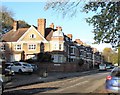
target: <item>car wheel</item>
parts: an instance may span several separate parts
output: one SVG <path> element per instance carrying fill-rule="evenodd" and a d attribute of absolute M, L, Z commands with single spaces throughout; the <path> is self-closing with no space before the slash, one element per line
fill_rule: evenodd
<path fill-rule="evenodd" d="M 29 75 L 33 74 L 31 73 L 33 72 L 28 72 Z"/>
<path fill-rule="evenodd" d="M 2 86 L 2 93 L 3 95 L 4 88 L 3 83 Z"/>
<path fill-rule="evenodd" d="M 20 68 L 19 71 L 20 75 L 22 72 L 22 70 Z"/>

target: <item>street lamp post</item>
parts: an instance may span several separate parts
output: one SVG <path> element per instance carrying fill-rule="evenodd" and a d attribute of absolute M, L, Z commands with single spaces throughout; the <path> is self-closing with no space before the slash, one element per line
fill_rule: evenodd
<path fill-rule="evenodd" d="M 95 53 L 93 51 L 93 68 L 94 70 L 95 58 Z"/>
<path fill-rule="evenodd" d="M 118 35 L 118 40 L 119 38 L 118 43 L 118 66 L 120 66 L 120 32 Z"/>
<path fill-rule="evenodd" d="M 120 43 L 118 46 L 118 64 L 120 67 Z"/>

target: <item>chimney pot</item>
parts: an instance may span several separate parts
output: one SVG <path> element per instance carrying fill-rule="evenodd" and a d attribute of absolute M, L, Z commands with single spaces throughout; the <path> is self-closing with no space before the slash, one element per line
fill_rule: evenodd
<path fill-rule="evenodd" d="M 74 40 L 79 44 L 83 44 L 83 42 L 79 39 Z"/>
<path fill-rule="evenodd" d="M 54 30 L 54 23 L 51 23 L 50 28 L 53 28 Z"/>
<path fill-rule="evenodd" d="M 62 31 L 62 27 L 60 26 L 58 26 L 56 27 L 57 31 Z"/>
<path fill-rule="evenodd" d="M 72 34 L 67 34 L 67 38 L 68 36 L 72 41 Z"/>

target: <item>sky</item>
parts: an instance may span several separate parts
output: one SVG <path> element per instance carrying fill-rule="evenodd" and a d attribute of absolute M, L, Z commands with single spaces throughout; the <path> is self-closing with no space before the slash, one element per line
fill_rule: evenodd
<path fill-rule="evenodd" d="M 91 47 L 95 47 L 100 51 L 101 51 L 106 47 L 111 47 L 111 46 L 107 44 L 103 44 L 95 45 L 91 44 L 95 41 L 93 40 L 94 34 L 92 32 L 93 27 L 91 25 L 90 27 L 88 23 L 86 23 L 85 18 L 90 17 L 94 14 L 86 14 L 82 12 L 78 12 L 75 16 L 72 17 L 68 16 L 64 18 L 63 18 L 62 14 L 55 11 L 51 9 L 50 9 L 46 11 L 45 12 L 44 7 L 46 3 L 47 2 L 2 2 L 2 5 L 7 7 L 8 9 L 9 10 L 13 12 L 14 13 L 14 17 L 12 17 L 16 20 L 23 20 L 28 23 L 28 24 L 37 26 L 37 19 L 40 18 L 45 18 L 46 20 L 46 27 L 50 27 L 48 26 L 52 23 L 54 23 L 55 27 L 57 26 L 61 26 L 62 28 L 62 32 L 63 30 L 64 34 L 72 34 L 73 36 L 73 40 L 78 39 L 79 39 L 85 43 L 88 43 L 86 44 L 93 46 Z"/>

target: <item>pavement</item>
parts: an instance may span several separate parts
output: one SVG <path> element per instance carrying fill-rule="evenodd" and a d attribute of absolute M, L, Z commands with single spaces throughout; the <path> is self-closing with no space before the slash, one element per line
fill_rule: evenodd
<path fill-rule="evenodd" d="M 5 89 L 9 89 L 18 87 L 23 86 L 34 84 L 47 82 L 54 81 L 61 79 L 67 78 L 80 76 L 85 74 L 88 75 L 86 74 L 92 72 L 96 72 L 99 70 L 95 69 L 93 70 L 81 72 L 65 72 L 67 73 L 63 72 L 65 73 L 61 72 L 53 72 L 49 73 L 47 77 L 41 77 L 40 75 L 33 73 L 32 75 L 26 74 L 16 74 L 16 75 L 12 77 L 12 80 L 8 82 L 5 86 Z"/>

